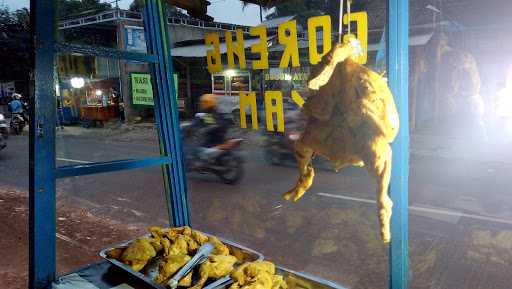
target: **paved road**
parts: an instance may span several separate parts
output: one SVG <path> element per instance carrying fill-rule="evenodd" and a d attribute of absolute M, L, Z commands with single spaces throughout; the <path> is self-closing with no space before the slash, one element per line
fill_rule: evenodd
<path fill-rule="evenodd" d="M 387 249 L 378 240 L 374 195 L 375 185 L 363 169 L 348 169 L 341 172 L 319 171 L 314 186 L 300 202 L 293 204 L 283 202 L 279 196 L 296 180 L 296 169 L 291 166 L 270 166 L 264 163 L 260 150 L 256 148 L 247 153 L 246 176 L 240 185 L 230 186 L 220 184 L 214 176 L 190 174 L 188 181 L 192 220 L 196 227 L 228 238 L 257 249 L 278 263 L 296 270 L 304 271 L 336 281 L 350 288 L 384 288 L 387 276 Z M 512 195 L 510 191 L 512 165 L 502 162 L 483 162 L 412 155 L 411 162 L 410 217 L 412 288 L 510 288 L 512 272 Z M 94 215 L 144 226 L 151 224 L 165 224 L 166 212 L 161 173 L 157 168 L 66 179 L 58 181 L 59 199 L 78 201 Z M 64 137 L 58 139 L 58 161 L 62 165 L 158 155 L 156 142 L 146 141 L 121 142 L 88 138 Z M 28 162 L 27 136 L 10 138 L 8 150 L 0 152 L 1 185 L 27 188 Z"/>

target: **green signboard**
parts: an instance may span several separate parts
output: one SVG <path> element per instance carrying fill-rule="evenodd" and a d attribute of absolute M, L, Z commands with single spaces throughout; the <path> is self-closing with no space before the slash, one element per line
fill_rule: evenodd
<path fill-rule="evenodd" d="M 153 106 L 154 104 L 153 93 L 151 79 L 151 74 L 133 73 L 131 76 L 131 84 L 133 104 L 136 105 L 148 105 Z"/>
<path fill-rule="evenodd" d="M 151 74 L 143 73 L 131 73 L 131 82 L 133 105 L 148 105 L 153 106 L 154 104 L 153 93 L 151 81 Z M 174 84 L 176 93 L 176 97 L 178 97 L 178 75 L 174 73 Z"/>

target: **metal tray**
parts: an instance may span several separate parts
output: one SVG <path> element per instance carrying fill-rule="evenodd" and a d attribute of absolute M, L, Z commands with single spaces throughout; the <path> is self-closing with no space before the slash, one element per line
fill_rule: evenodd
<path fill-rule="evenodd" d="M 284 280 L 287 284 L 289 289 L 347 289 L 340 285 L 330 281 L 325 280 L 321 278 L 316 277 L 305 274 L 292 271 L 282 267 L 276 266 L 276 274 L 282 275 Z"/>
<path fill-rule="evenodd" d="M 117 260 L 113 259 L 107 257 L 107 253 L 113 249 L 122 248 L 126 248 L 131 242 L 135 241 L 135 239 L 116 244 L 111 246 L 100 251 L 99 254 L 100 257 L 108 261 L 113 265 L 142 280 L 152 287 L 159 289 L 167 289 L 169 287 L 155 283 L 152 279 L 141 273 L 133 270 L 132 268 L 125 264 Z M 236 257 L 241 263 L 250 262 L 258 260 L 263 260 L 263 255 L 260 253 L 228 240 L 222 239 L 224 238 L 216 237 L 229 248 L 230 254 Z M 225 287 L 222 285 L 217 287 L 207 289 L 221 289 Z M 147 235 L 141 236 L 141 238 L 151 236 L 151 234 L 145 234 Z M 208 236 L 214 236 L 212 235 L 208 234 L 204 234 Z M 208 286 L 208 284 L 204 287 Z"/>

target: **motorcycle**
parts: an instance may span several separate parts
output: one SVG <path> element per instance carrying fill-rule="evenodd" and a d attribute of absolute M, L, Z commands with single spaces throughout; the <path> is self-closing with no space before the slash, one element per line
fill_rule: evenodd
<path fill-rule="evenodd" d="M 25 120 L 21 114 L 17 113 L 13 113 L 11 117 L 10 126 L 11 130 L 15 133 L 14 134 L 18 135 L 22 133 L 25 126 Z"/>
<path fill-rule="evenodd" d="M 6 139 L 7 140 L 9 134 L 8 131 L 9 126 L 8 125 L 3 114 L 0 114 L 0 150 L 4 149 L 7 145 Z"/>
<path fill-rule="evenodd" d="M 264 149 L 264 153 L 265 159 L 269 164 L 278 165 L 288 162 L 295 162 L 294 149 L 295 143 L 301 136 L 303 124 L 300 113 L 299 111 L 293 111 L 285 114 L 286 129 L 284 133 L 274 132 L 265 132 Z"/>
<path fill-rule="evenodd" d="M 304 120 L 298 110 L 285 114 L 286 129 L 284 133 L 272 132 L 274 133 L 266 133 L 264 143 L 264 155 L 266 162 L 272 165 L 277 166 L 285 164 L 296 164 L 295 151 L 295 143 L 300 139 L 304 125 Z M 320 158 L 314 158 L 313 161 L 317 167 L 328 170 L 332 169 L 332 167 L 327 160 Z"/>
<path fill-rule="evenodd" d="M 238 151 L 244 141 L 243 139 L 228 139 L 218 145 L 208 148 L 202 148 L 200 152 L 192 148 L 197 146 L 193 144 L 194 133 L 200 121 L 197 120 L 189 122 L 184 122 L 180 125 L 185 147 L 185 163 L 187 171 L 197 172 L 203 174 L 211 173 L 219 177 L 223 183 L 231 185 L 237 184 L 243 177 L 244 173 L 243 164 L 244 161 Z M 201 118 L 201 114 L 196 114 L 196 118 Z"/>

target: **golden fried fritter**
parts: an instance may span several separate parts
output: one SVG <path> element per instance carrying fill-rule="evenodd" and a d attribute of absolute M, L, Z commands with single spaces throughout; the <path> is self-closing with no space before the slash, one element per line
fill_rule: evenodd
<path fill-rule="evenodd" d="M 230 255 L 229 248 L 220 241 L 217 237 L 211 236 L 209 237 L 208 238 L 208 242 L 212 243 L 214 246 L 215 247 L 212 253 L 212 255 Z"/>
<path fill-rule="evenodd" d="M 171 277 L 189 261 L 191 257 L 187 255 L 172 255 L 165 257 L 159 265 L 159 275 L 155 278 L 155 282 L 162 284 L 167 284 Z"/>
<path fill-rule="evenodd" d="M 208 237 L 202 233 L 198 231 L 194 230 L 192 230 L 192 236 L 191 234 L 192 239 L 196 241 L 200 246 L 208 242 Z"/>
<path fill-rule="evenodd" d="M 156 252 L 154 248 L 151 244 L 149 239 L 145 238 L 141 238 L 143 239 L 138 239 L 131 243 L 126 249 L 121 256 L 121 261 L 126 264 L 130 266 L 134 271 L 140 271 L 147 263 L 150 259 L 156 256 Z"/>
<path fill-rule="evenodd" d="M 231 276 L 234 282 L 230 288 L 231 289 L 276 289 L 281 288 L 285 289 L 281 283 L 279 277 L 275 278 L 275 266 L 273 263 L 266 261 L 254 261 L 256 262 L 245 263 L 243 264 L 232 272 Z"/>
<path fill-rule="evenodd" d="M 230 274 L 234 267 L 233 267 L 237 260 L 234 256 L 226 255 L 211 255 L 206 262 L 202 263 L 199 270 L 200 278 L 198 282 L 192 287 L 189 289 L 201 289 L 209 278 L 219 279 L 226 276 Z"/>
<path fill-rule="evenodd" d="M 122 255 L 125 250 L 125 248 L 115 248 L 107 252 L 107 257 L 113 259 L 120 261 Z"/>

